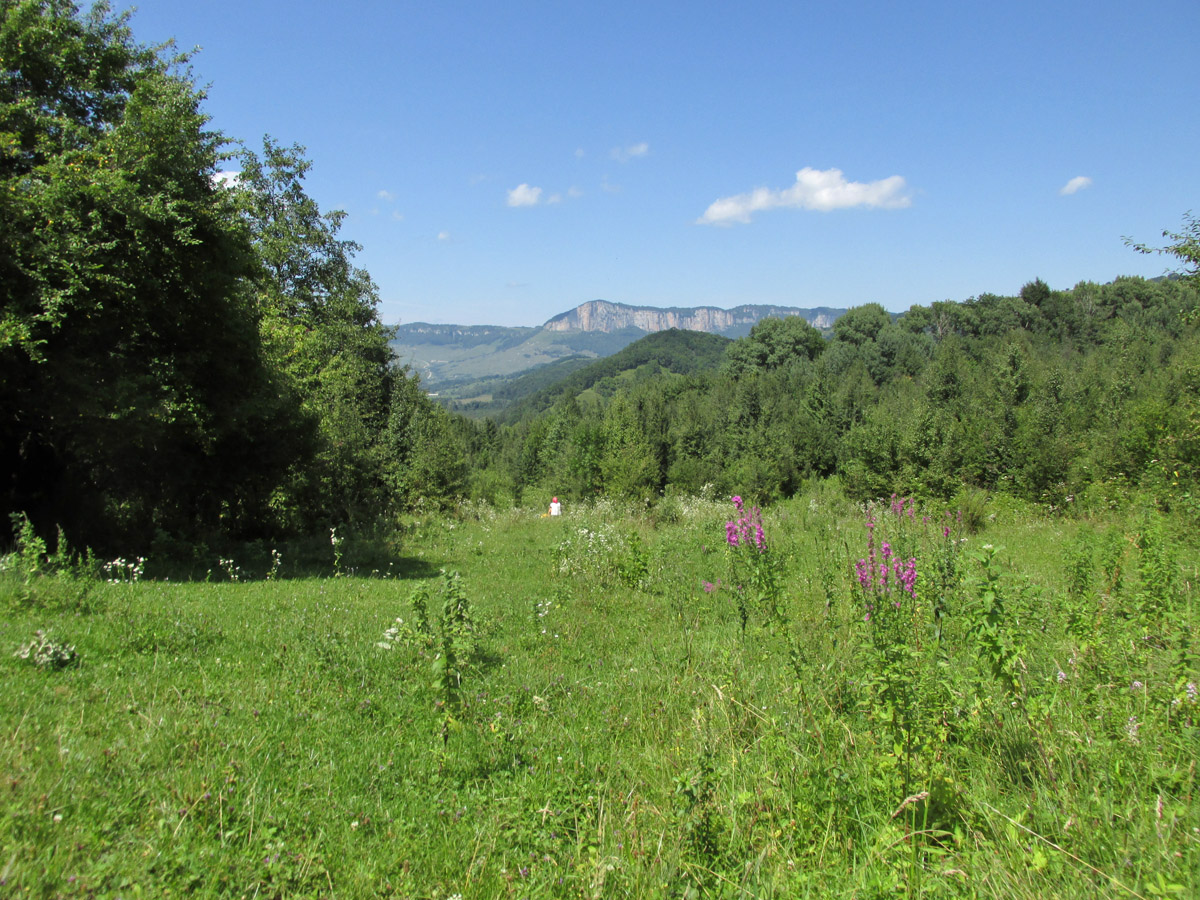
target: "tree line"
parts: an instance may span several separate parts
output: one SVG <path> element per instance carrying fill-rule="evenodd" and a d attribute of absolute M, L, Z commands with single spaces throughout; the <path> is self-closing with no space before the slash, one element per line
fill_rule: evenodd
<path fill-rule="evenodd" d="M 471 478 L 477 492 L 556 494 L 577 499 L 608 493 L 651 502 L 661 495 L 710 489 L 768 500 L 793 494 L 807 478 L 838 476 L 848 494 L 861 500 L 900 492 L 948 499 L 964 488 L 999 491 L 1060 508 L 1081 501 L 1103 503 L 1132 490 L 1151 492 L 1157 502 L 1198 512 L 1197 477 L 1200 471 L 1200 296 L 1195 279 L 1120 278 L 1109 284 L 1082 283 L 1060 292 L 1035 279 L 1014 296 L 985 295 L 962 302 L 937 302 L 894 317 L 876 303 L 853 308 L 836 321 L 828 339 L 800 318 L 763 320 L 746 337 L 728 344 L 719 364 L 698 372 L 659 370 L 630 382 L 563 396 L 550 408 L 476 438 Z M 1170 250 L 1187 262 L 1200 232 L 1193 220 Z"/>

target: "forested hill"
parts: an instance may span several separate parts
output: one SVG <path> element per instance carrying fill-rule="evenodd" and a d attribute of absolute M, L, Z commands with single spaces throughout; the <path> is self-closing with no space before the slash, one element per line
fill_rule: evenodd
<path fill-rule="evenodd" d="M 520 400 L 497 418 L 502 421 L 513 421 L 548 409 L 564 398 L 575 398 L 589 391 L 597 395 L 610 396 L 618 390 L 663 373 L 685 374 L 718 369 L 731 339 L 704 332 L 669 329 L 648 335 L 612 355 L 586 365 L 548 387 Z"/>
<path fill-rule="evenodd" d="M 1200 515 L 1200 295 L 1195 277 L 1176 281 L 1121 278 L 1107 284 L 1081 283 L 1069 290 L 1055 290 L 1036 279 L 1015 296 L 982 295 L 963 302 L 935 302 L 894 317 L 876 303 L 853 308 L 835 322 L 830 339 L 798 318 L 763 320 L 743 339 L 727 343 L 721 363 L 690 379 L 661 374 L 631 358 L 616 358 L 583 369 L 510 414 L 508 426 L 488 432 L 486 456 L 472 456 L 472 480 L 489 491 L 553 493 L 576 499 L 603 493 L 651 501 L 660 495 L 713 489 L 767 500 L 791 495 L 808 478 L 837 476 L 850 496 L 865 499 L 901 492 L 948 499 L 964 489 L 1004 492 L 1059 508 L 1125 502 L 1135 496 Z M 649 339 L 629 349 L 653 359 Z M 1178 256 L 1194 245 L 1183 235 Z"/>

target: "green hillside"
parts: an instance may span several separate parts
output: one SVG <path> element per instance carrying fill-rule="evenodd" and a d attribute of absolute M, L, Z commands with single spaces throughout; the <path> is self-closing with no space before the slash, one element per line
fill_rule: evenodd
<path fill-rule="evenodd" d="M 467 326 L 413 323 L 397 327 L 391 346 L 398 360 L 418 373 L 427 389 L 460 399 L 474 398 L 495 386 L 494 379 L 513 376 L 570 357 L 580 356 L 595 358 L 611 355 L 644 335 L 641 329 L 625 328 L 610 332 L 550 331 L 536 327 Z"/>
<path fill-rule="evenodd" d="M 579 369 L 556 383 L 513 404 L 500 418 L 511 421 L 549 409 L 561 398 L 581 395 L 589 391 L 602 396 L 611 396 L 621 387 L 627 387 L 664 372 L 684 375 L 718 368 L 723 360 L 725 350 L 732 340 L 715 334 L 672 329 L 648 335 L 612 355 Z"/>

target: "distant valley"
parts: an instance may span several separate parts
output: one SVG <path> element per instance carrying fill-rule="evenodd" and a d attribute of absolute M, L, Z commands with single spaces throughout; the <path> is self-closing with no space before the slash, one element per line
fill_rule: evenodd
<path fill-rule="evenodd" d="M 730 338 L 743 337 L 762 318 L 798 315 L 825 332 L 845 310 L 821 307 L 809 309 L 763 305 L 746 305 L 727 310 L 712 307 L 672 308 L 639 307 L 595 299 L 551 318 L 541 327 L 468 326 L 443 324 L 415 323 L 399 325 L 391 345 L 399 360 L 420 374 L 424 388 L 450 406 L 483 408 L 492 411 L 520 398 L 507 388 L 519 379 L 523 385 L 545 385 L 599 358 L 610 356 L 651 333 L 673 329 L 711 333 Z M 535 377 L 532 370 L 546 368 Z"/>

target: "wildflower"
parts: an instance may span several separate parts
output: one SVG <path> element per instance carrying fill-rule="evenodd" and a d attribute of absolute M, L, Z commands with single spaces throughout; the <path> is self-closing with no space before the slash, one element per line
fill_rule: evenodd
<path fill-rule="evenodd" d="M 1140 726 L 1136 716 L 1130 716 L 1125 729 L 1127 736 L 1132 743 L 1136 744 L 1140 743 L 1138 736 L 1138 730 Z"/>
<path fill-rule="evenodd" d="M 1130 689 L 1134 691 L 1141 690 L 1144 686 L 1142 682 L 1138 680 L 1136 680 L 1131 683 Z"/>
<path fill-rule="evenodd" d="M 726 536 L 727 544 L 731 547 L 737 547 L 739 544 L 739 538 L 736 525 L 733 521 L 728 521 L 726 524 Z"/>
<path fill-rule="evenodd" d="M 1060 684 L 1065 683 L 1068 678 L 1067 674 L 1063 671 L 1059 670 L 1056 676 L 1056 681 Z"/>

